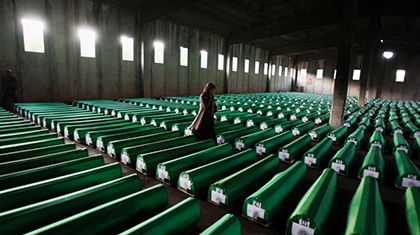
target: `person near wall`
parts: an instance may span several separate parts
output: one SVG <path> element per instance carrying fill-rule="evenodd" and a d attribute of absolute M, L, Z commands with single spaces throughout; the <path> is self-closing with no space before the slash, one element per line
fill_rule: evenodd
<path fill-rule="evenodd" d="M 6 71 L 6 76 L 5 74 L 2 78 L 2 86 L 3 96 L 1 102 L 1 106 L 7 108 L 6 105 L 10 97 L 12 99 L 14 103 L 18 103 L 17 86 L 17 79 L 13 76 L 12 72 L 13 71 L 9 69 L 7 70 Z"/>
<path fill-rule="evenodd" d="M 200 95 L 200 106 L 199 111 L 196 117 L 193 122 L 189 127 L 189 128 L 194 134 L 197 140 L 198 141 L 210 139 L 216 140 L 214 120 L 214 114 L 218 111 L 218 107 L 215 103 L 214 96 L 213 96 L 216 86 L 212 83 L 207 83 L 204 88 L 202 93 Z"/>

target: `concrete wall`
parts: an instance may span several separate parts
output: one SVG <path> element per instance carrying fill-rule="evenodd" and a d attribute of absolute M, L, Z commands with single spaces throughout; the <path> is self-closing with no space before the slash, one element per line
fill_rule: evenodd
<path fill-rule="evenodd" d="M 271 74 L 270 79 L 270 92 L 289 91 L 287 92 L 291 91 L 292 87 L 292 79 L 293 73 L 292 75 L 291 70 L 293 67 L 293 61 L 291 58 L 283 56 L 274 56 L 272 60 L 272 65 L 275 65 L 275 74 L 269 73 Z M 279 66 L 282 66 L 281 77 L 280 75 Z M 288 71 L 287 76 L 285 76 L 285 71 L 286 67 Z"/>
<path fill-rule="evenodd" d="M 0 0 L 0 75 L 10 67 L 19 81 L 18 93 L 22 102 L 38 102 L 55 101 L 68 102 L 79 99 L 116 99 L 122 97 L 139 97 L 141 90 L 140 76 L 141 56 L 139 39 L 140 33 L 140 15 L 134 12 L 87 0 Z M 222 93 L 225 81 L 224 72 L 217 70 L 218 54 L 226 55 L 226 38 L 171 23 L 158 20 L 146 25 L 144 50 L 145 72 L 143 82 L 144 96 L 151 97 L 199 94 L 206 82 L 214 82 L 217 87 L 216 93 Z M 238 57 L 239 67 L 237 72 L 231 72 L 228 90 L 233 93 L 252 92 L 262 92 L 266 90 L 266 82 L 267 76 L 263 75 L 263 64 L 268 61 L 268 51 L 242 44 L 231 46 L 231 55 Z M 25 52 L 23 47 L 23 31 L 21 22 L 22 18 L 39 20 L 44 23 L 44 39 L 45 53 L 37 53 Z M 81 58 L 80 53 L 80 43 L 78 32 L 79 28 L 91 28 L 97 33 L 96 48 L 96 58 Z M 122 56 L 120 39 L 122 35 L 135 38 L 135 51 L 134 62 L 122 61 Z M 165 44 L 165 64 L 157 64 L 153 62 L 154 55 L 153 40 L 162 40 Z M 180 46 L 187 47 L 189 51 L 188 67 L 179 66 Z M 208 69 L 200 68 L 200 50 L 208 51 Z M 250 71 L 247 75 L 243 73 L 244 58 L 250 59 Z M 260 61 L 260 75 L 254 75 L 255 59 Z"/>

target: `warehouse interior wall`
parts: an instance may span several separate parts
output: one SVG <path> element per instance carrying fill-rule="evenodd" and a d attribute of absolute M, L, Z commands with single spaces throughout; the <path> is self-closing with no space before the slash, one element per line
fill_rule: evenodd
<path fill-rule="evenodd" d="M 295 76 L 293 71 L 291 71 L 291 69 L 295 69 L 293 63 L 293 59 L 289 57 L 285 56 L 274 56 L 272 60 L 272 67 L 274 64 L 275 70 L 275 74 L 271 73 L 270 80 L 270 92 L 288 92 L 292 90 L 292 77 Z M 287 75 L 286 72 L 286 67 L 287 69 Z M 280 69 L 280 65 L 281 67 L 281 72 Z"/>
<path fill-rule="evenodd" d="M 417 66 L 420 62 L 420 56 L 407 54 L 403 54 L 396 52 L 393 58 L 387 60 L 379 55 L 379 59 L 373 67 L 374 70 L 367 88 L 367 98 L 377 98 L 401 100 L 416 100 L 420 99 L 420 85 L 418 81 L 420 81 L 420 68 Z M 327 59 L 323 60 L 303 61 L 298 63 L 298 73 L 297 86 L 298 90 L 302 87 L 305 92 L 327 94 L 332 94 L 334 87 L 334 71 L 337 61 L 336 59 Z M 360 81 L 353 80 L 351 73 L 349 82 L 348 93 L 349 96 L 359 96 L 360 88 Z M 362 69 L 363 55 L 355 55 L 352 60 L 352 69 Z M 396 82 L 396 71 L 400 69 L 406 70 L 405 82 Z M 322 79 L 316 79 L 316 73 L 317 69 L 324 69 L 324 75 Z M 303 78 L 301 74 L 301 69 L 307 69 L 307 77 Z M 377 94 L 378 86 L 381 86 L 381 91 Z"/>
<path fill-rule="evenodd" d="M 145 97 L 199 95 L 206 82 L 214 82 L 217 87 L 216 93 L 223 93 L 225 82 L 225 71 L 217 69 L 218 54 L 227 55 L 226 51 L 229 47 L 231 56 L 238 57 L 238 71 L 233 72 L 231 64 L 228 85 L 228 93 L 266 92 L 268 76 L 263 74 L 263 65 L 269 61 L 269 51 L 246 44 L 238 44 L 226 47 L 227 40 L 221 36 L 159 20 L 146 24 L 144 38 L 144 75 L 142 84 L 140 80 L 141 55 L 139 39 L 140 35 L 140 14 L 131 11 L 88 0 L 55 1 L 51 0 L 1 0 L 0 5 L 0 70 L 2 77 L 6 69 L 12 69 L 19 82 L 18 94 L 21 102 L 48 102 L 52 101 L 69 102 L 76 100 L 103 99 L 114 99 L 140 96 L 142 87 Z M 25 18 L 38 20 L 44 23 L 44 41 L 45 53 L 24 52 L 24 46 L 21 20 Z M 78 32 L 81 28 L 90 29 L 96 32 L 96 58 L 80 57 L 80 42 Z M 122 61 L 121 36 L 134 37 L 134 61 Z M 160 39 L 165 45 L 164 64 L 155 64 L 153 43 Z M 180 46 L 188 48 L 188 66 L 179 66 Z M 208 69 L 200 68 L 200 50 L 208 51 Z M 250 59 L 250 73 L 244 73 L 244 59 Z M 255 61 L 260 61 L 260 74 L 254 73 Z M 274 87 L 270 90 L 282 90 L 283 88 Z"/>

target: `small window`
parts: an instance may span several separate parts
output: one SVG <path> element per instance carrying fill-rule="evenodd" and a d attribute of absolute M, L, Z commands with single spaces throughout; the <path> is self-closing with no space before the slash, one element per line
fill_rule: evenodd
<path fill-rule="evenodd" d="M 24 19 L 22 21 L 23 28 L 24 48 L 25 52 L 29 52 L 44 53 L 45 51 L 44 46 L 43 23 L 39 21 L 36 21 Z"/>
<path fill-rule="evenodd" d="M 322 79 L 323 77 L 323 69 L 317 69 L 317 70 L 316 78 L 318 79 Z"/>
<path fill-rule="evenodd" d="M 129 38 L 124 36 L 121 37 L 122 49 L 122 60 L 127 61 L 134 61 L 134 40 L 133 38 Z"/>
<path fill-rule="evenodd" d="M 337 71 L 338 70 L 334 69 L 334 74 L 333 79 L 336 79 Z"/>
<path fill-rule="evenodd" d="M 300 77 L 303 78 L 307 78 L 307 69 L 301 69 L 301 72 Z"/>
<path fill-rule="evenodd" d="M 279 66 L 279 76 L 283 75 L 282 74 L 282 66 Z"/>
<path fill-rule="evenodd" d="M 284 76 L 287 77 L 288 75 L 288 67 L 285 67 L 285 69 Z"/>
<path fill-rule="evenodd" d="M 361 70 L 359 69 L 354 69 L 353 74 L 353 80 L 360 80 Z"/>
<path fill-rule="evenodd" d="M 266 63 L 264 63 L 264 75 L 267 75 L 268 73 L 268 64 Z"/>
<path fill-rule="evenodd" d="M 249 60 L 247 59 L 245 59 L 244 71 L 245 73 L 249 73 Z"/>
<path fill-rule="evenodd" d="M 201 58 L 201 68 L 207 68 L 207 62 L 208 52 L 203 50 L 200 52 Z"/>
<path fill-rule="evenodd" d="M 295 76 L 294 69 L 292 68 L 290 68 L 290 77 L 294 78 Z"/>
<path fill-rule="evenodd" d="M 183 66 L 188 66 L 188 48 L 180 47 L 180 65 Z"/>
<path fill-rule="evenodd" d="M 276 72 L 275 69 L 276 71 L 276 65 L 273 64 L 272 67 L 272 75 L 274 76 Z"/>
<path fill-rule="evenodd" d="M 237 57 L 233 57 L 232 60 L 232 70 L 233 72 L 237 72 L 238 64 L 238 58 Z"/>
<path fill-rule="evenodd" d="M 218 54 L 218 70 L 223 70 L 224 68 L 224 55 L 220 54 Z"/>
<path fill-rule="evenodd" d="M 95 32 L 91 30 L 81 29 L 80 31 L 79 29 L 80 43 L 81 53 L 81 57 L 94 58 L 95 58 L 96 54 L 96 50 L 95 46 L 96 36 Z"/>
<path fill-rule="evenodd" d="M 161 42 L 155 41 L 154 44 L 154 48 L 155 52 L 154 57 L 154 61 L 155 63 L 164 64 L 164 44 Z"/>
<path fill-rule="evenodd" d="M 255 74 L 259 74 L 259 63 L 257 60 L 255 63 Z"/>
<path fill-rule="evenodd" d="M 404 82 L 405 78 L 405 70 L 397 70 L 396 75 L 396 82 Z"/>

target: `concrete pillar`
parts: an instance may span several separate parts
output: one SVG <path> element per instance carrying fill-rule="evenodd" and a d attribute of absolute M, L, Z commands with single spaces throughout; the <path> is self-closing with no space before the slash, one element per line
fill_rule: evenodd
<path fill-rule="evenodd" d="M 367 85 L 369 80 L 370 80 L 371 71 L 374 46 L 375 41 L 376 37 L 376 27 L 378 15 L 377 17 L 377 11 L 373 11 L 370 17 L 369 22 L 369 29 L 367 39 L 366 46 L 363 58 L 363 64 L 361 72 L 360 86 L 359 97 L 358 103 L 359 107 L 364 107 L 365 105 Z"/>
<path fill-rule="evenodd" d="M 140 58 L 139 63 L 136 69 L 136 73 L 138 74 L 138 83 L 137 87 L 138 93 L 138 97 L 144 97 L 144 87 L 145 67 L 145 52 L 144 54 L 145 48 L 145 38 L 146 28 L 145 21 L 143 15 L 145 14 L 141 14 L 138 18 L 137 25 L 138 31 L 139 45 L 139 49 L 138 53 Z"/>
<path fill-rule="evenodd" d="M 357 0 L 348 0 L 343 2 L 343 7 L 341 29 L 341 41 L 338 48 L 337 67 L 337 71 L 336 80 L 334 84 L 334 88 L 332 106 L 330 116 L 330 125 L 333 130 L 343 125 L 344 112 L 347 95 L 350 72 L 350 68 L 352 55 L 352 46 L 354 38 L 354 30 L 356 21 L 357 13 Z"/>
<path fill-rule="evenodd" d="M 267 79 L 266 92 L 271 92 L 271 76 L 272 62 L 272 58 L 273 60 L 271 52 L 269 52 L 268 71 L 267 69 L 268 74 L 267 75 Z"/>
<path fill-rule="evenodd" d="M 228 94 L 229 92 L 229 83 L 230 65 L 231 47 L 230 38 L 228 38 L 227 40 L 226 38 L 224 51 L 225 55 L 224 60 L 225 67 L 224 65 L 225 70 L 224 79 L 224 87 L 223 92 L 224 94 Z"/>

